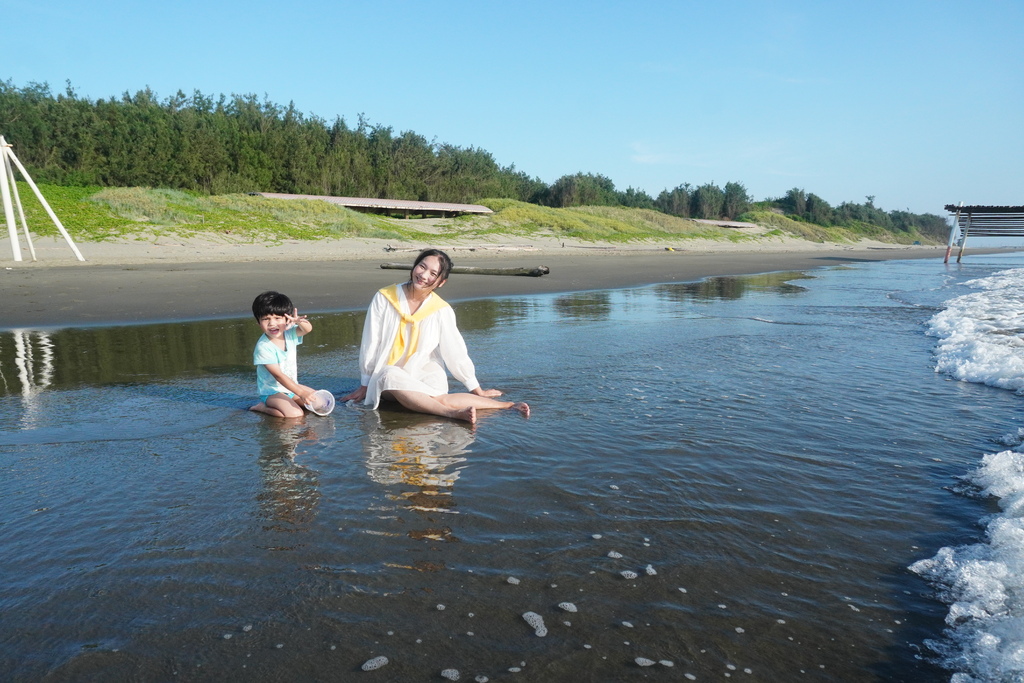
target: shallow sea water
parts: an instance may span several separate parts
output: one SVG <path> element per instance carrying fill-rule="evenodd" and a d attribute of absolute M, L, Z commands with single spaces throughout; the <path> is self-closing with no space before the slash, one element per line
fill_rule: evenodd
<path fill-rule="evenodd" d="M 991 501 L 955 495 L 950 489 L 997 438 L 1019 426 L 1020 397 L 1009 391 L 953 380 L 936 372 L 925 322 L 972 277 L 1021 264 L 1021 255 L 973 257 L 961 267 L 930 260 L 880 263 L 632 289 L 465 302 L 455 309 L 482 381 L 532 405 L 531 419 L 508 410 L 484 416 L 476 427 L 403 412 L 339 405 L 332 415 L 290 423 L 245 412 L 256 386 L 250 356 L 259 330 L 250 319 L 125 327 L 0 332 L 0 549 L 4 566 L 0 605 L 0 669 L 9 680 L 381 680 L 440 680 L 443 669 L 458 669 L 462 680 L 749 680 L 936 681 L 949 679 L 923 644 L 942 635 L 946 607 L 908 566 L 946 546 L 975 540 Z M 361 313 L 318 315 L 299 355 L 301 381 L 339 394 L 355 386 Z M 548 634 L 539 638 L 522 614 L 540 614 Z M 359 667 L 379 655 L 390 663 L 368 674 Z"/>

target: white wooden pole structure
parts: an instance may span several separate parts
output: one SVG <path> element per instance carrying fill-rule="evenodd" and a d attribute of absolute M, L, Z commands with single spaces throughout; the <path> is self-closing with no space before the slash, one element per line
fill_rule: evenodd
<path fill-rule="evenodd" d="M 13 151 L 11 146 L 0 134 L 0 155 L 4 159 L 5 172 L 3 182 L 0 182 L 0 192 L 3 202 L 15 261 L 22 261 L 21 251 L 14 219 L 13 207 L 11 203 L 11 194 L 8 184 L 14 188 L 13 168 L 8 172 L 11 162 L 16 166 L 24 179 L 31 188 L 45 210 L 79 261 L 85 261 L 85 259 L 56 215 Z M 23 216 L 23 222 L 27 236 L 28 229 Z M 19 200 L 19 212 L 24 216 Z M 32 248 L 33 255 L 34 259 L 34 248 Z M 31 248 L 31 238 L 29 242 Z"/>
<path fill-rule="evenodd" d="M 960 208 L 958 208 L 954 219 L 954 223 L 951 229 L 944 260 L 944 263 L 948 263 L 954 243 L 955 237 L 960 232 L 959 224 Z M 963 207 L 963 202 L 960 202 L 960 207 Z"/>
<path fill-rule="evenodd" d="M 966 223 L 963 228 L 960 240 L 960 247 L 957 258 L 957 263 L 960 263 L 965 250 L 967 238 L 971 227 L 972 215 L 968 210 Z M 960 213 L 959 209 L 957 214 L 959 218 Z"/>
<path fill-rule="evenodd" d="M 29 229 L 27 223 L 17 187 L 17 185 L 11 164 L 7 161 L 6 166 L 14 203 L 17 207 L 23 231 L 28 245 L 32 260 L 37 261 L 36 254 Z"/>
<path fill-rule="evenodd" d="M 3 162 L 3 178 L 0 184 L 0 198 L 2 202 L 14 259 L 16 261 L 23 261 L 22 257 L 12 203 L 9 181 L 9 173 L 10 165 L 7 154 L 7 145 L 2 136 L 0 136 L 0 156 Z"/>

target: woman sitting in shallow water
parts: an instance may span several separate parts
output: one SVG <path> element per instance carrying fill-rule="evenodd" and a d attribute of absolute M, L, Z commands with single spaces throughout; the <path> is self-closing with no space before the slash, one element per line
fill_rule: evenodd
<path fill-rule="evenodd" d="M 445 285 L 453 264 L 445 252 L 431 248 L 421 253 L 414 262 L 410 281 L 380 289 L 371 302 L 364 325 L 360 354 L 361 386 L 340 400 L 363 400 L 366 405 L 376 408 L 381 399 L 394 400 L 412 411 L 476 422 L 476 410 L 515 408 L 527 417 L 531 413 L 528 404 L 496 400 L 502 391 L 481 388 L 451 307 L 433 291 Z M 469 393 L 448 393 L 446 368 L 469 389 Z"/>

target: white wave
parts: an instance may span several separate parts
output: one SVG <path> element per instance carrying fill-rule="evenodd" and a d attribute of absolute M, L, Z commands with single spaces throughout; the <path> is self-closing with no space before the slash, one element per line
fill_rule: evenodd
<path fill-rule="evenodd" d="M 1024 517 L 1024 454 L 1014 451 L 1004 451 L 985 455 L 981 466 L 966 478 L 969 482 L 979 487 L 984 494 L 998 497 L 1001 513 L 991 517 L 986 529 L 986 542 L 954 548 L 942 548 L 934 557 L 914 563 L 909 569 L 941 586 L 943 599 L 950 604 L 944 641 L 928 641 L 928 645 L 942 657 L 946 666 L 960 672 L 952 678 L 957 683 L 973 681 L 1020 681 L 1024 675 Z"/>
<path fill-rule="evenodd" d="M 991 276 L 970 281 L 964 284 L 979 290 L 953 299 L 946 303 L 946 308 L 930 320 L 928 333 L 939 338 L 935 353 L 936 371 L 946 373 L 959 380 L 979 383 L 1024 393 L 1024 269 L 1013 269 L 996 273 Z"/>
<path fill-rule="evenodd" d="M 953 683 L 1024 680 L 1024 455 L 1015 449 L 985 455 L 980 466 L 964 478 L 984 495 L 997 498 L 1001 512 L 986 519 L 985 542 L 957 547 L 944 547 L 932 558 L 916 562 L 909 569 L 938 584 L 943 599 L 950 604 L 944 640 L 926 643 L 954 673 Z M 939 338 L 935 353 L 937 372 L 944 372 L 958 379 L 1017 391 L 1024 395 L 1024 269 L 1012 269 L 965 283 L 978 291 L 948 301 L 945 309 L 930 320 L 929 334 Z M 1024 429 L 999 440 L 1005 446 L 1020 448 Z"/>

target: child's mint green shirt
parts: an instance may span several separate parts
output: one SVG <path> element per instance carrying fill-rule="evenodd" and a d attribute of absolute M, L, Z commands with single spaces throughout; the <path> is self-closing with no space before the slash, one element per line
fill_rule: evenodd
<path fill-rule="evenodd" d="M 302 344 L 304 339 L 297 334 L 297 327 L 285 330 L 284 337 L 286 349 L 282 350 L 269 339 L 265 334 L 260 337 L 254 350 L 253 362 L 256 365 L 258 396 L 270 396 L 277 393 L 290 394 L 290 391 L 281 385 L 265 367 L 269 364 L 278 364 L 286 376 L 297 382 L 297 345 Z"/>

